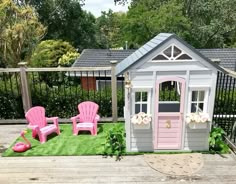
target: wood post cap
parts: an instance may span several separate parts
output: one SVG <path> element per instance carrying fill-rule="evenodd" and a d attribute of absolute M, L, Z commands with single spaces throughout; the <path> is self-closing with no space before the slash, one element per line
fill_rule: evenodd
<path fill-rule="evenodd" d="M 21 66 L 26 66 L 27 64 L 27 62 L 19 62 L 18 65 Z"/>
<path fill-rule="evenodd" d="M 117 64 L 119 62 L 116 60 L 111 60 L 110 63 L 113 64 Z"/>

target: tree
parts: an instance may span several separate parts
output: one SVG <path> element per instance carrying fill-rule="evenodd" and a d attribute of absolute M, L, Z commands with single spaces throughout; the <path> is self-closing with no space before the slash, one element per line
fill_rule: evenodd
<path fill-rule="evenodd" d="M 123 47 L 125 42 L 123 39 L 123 35 L 122 31 L 124 20 L 126 16 L 126 14 L 122 13 L 115 13 L 111 10 L 107 11 L 109 12 L 102 12 L 102 14 L 101 16 L 97 18 L 96 22 L 97 32 L 96 37 L 98 44 L 100 48 L 116 48 Z"/>
<path fill-rule="evenodd" d="M 31 59 L 30 66 L 35 67 L 50 67 L 67 66 L 72 64 L 79 55 L 76 50 L 70 43 L 60 40 L 45 40 L 47 41 L 43 41 L 39 44 L 38 44 L 33 53 Z M 71 59 L 72 55 L 75 58 Z M 64 58 L 66 57 L 70 57 L 68 59 Z M 68 63 L 68 60 L 70 60 L 70 63 Z M 59 62 L 60 58 L 61 60 L 59 64 Z"/>
<path fill-rule="evenodd" d="M 125 39 L 129 42 L 129 46 L 136 48 L 142 45 L 161 32 L 168 32 L 175 33 L 186 40 L 189 36 L 189 32 L 188 32 L 190 24 L 189 20 L 183 15 L 183 4 L 176 0 L 165 1 L 151 0 L 141 1 L 136 0 L 136 1 L 132 3 L 129 10 L 127 14 L 126 26 L 124 28 L 125 35 Z"/>
<path fill-rule="evenodd" d="M 30 66 L 35 67 L 50 67 L 67 66 L 71 66 L 72 64 L 79 55 L 74 47 L 67 42 L 60 40 L 45 40 L 47 41 L 42 41 L 36 48 L 31 58 Z M 66 72 L 51 72 L 53 73 L 45 72 L 40 72 L 39 75 L 39 79 L 41 82 L 43 81 L 50 87 L 56 86 L 61 84 L 65 81 L 68 80 L 68 76 L 66 76 Z"/>
<path fill-rule="evenodd" d="M 185 16 L 191 20 L 191 44 L 198 48 L 202 48 L 223 47 L 232 45 L 232 40 L 235 34 L 236 28 L 236 0 L 184 0 L 184 10 Z"/>
<path fill-rule="evenodd" d="M 2 56 L 2 65 L 9 67 L 17 67 L 17 63 L 22 61 L 26 61 L 30 56 L 33 49 L 37 44 L 43 37 L 45 33 L 45 28 L 39 21 L 37 15 L 32 7 L 27 5 L 23 6 L 18 6 L 11 0 L 2 0 L 0 3 L 0 22 L 1 26 L 0 31 L 0 53 Z"/>
<path fill-rule="evenodd" d="M 130 6 L 128 13 L 128 19 L 126 32 L 130 32 L 127 36 L 126 40 L 132 41 L 134 46 L 139 47 L 140 43 L 144 43 L 156 34 L 160 32 L 171 32 L 175 33 L 197 48 L 230 47 L 235 43 L 236 39 L 236 0 L 147 0 L 145 1 L 141 0 L 132 0 Z M 127 0 L 115 0 L 116 3 L 127 3 Z M 135 32 L 139 34 L 136 36 L 131 34 Z"/>
<path fill-rule="evenodd" d="M 83 1 L 79 0 L 39 0 L 41 1 L 35 0 L 28 0 L 28 3 L 35 7 L 39 15 L 39 18 L 42 23 L 48 27 L 47 33 L 44 39 L 46 40 L 51 39 L 61 39 L 71 43 L 75 47 L 81 51 L 85 48 L 92 48 L 96 47 L 95 30 L 95 18 L 92 14 L 82 10 L 81 5 Z"/>

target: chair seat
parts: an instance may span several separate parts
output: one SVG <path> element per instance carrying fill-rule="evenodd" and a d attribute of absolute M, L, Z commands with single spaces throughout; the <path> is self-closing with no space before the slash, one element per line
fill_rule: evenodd
<path fill-rule="evenodd" d="M 76 127 L 79 128 L 92 128 L 94 125 L 94 123 L 88 122 L 84 122 L 82 123 L 78 123 Z"/>
<path fill-rule="evenodd" d="M 54 125 L 49 125 L 40 129 L 40 130 L 42 133 L 49 132 L 53 132 L 51 131 L 57 130 L 57 129 L 56 125 L 52 124 Z"/>

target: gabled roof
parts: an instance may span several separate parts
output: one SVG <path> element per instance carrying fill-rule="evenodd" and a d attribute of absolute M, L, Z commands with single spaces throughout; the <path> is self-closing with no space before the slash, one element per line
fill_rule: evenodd
<path fill-rule="evenodd" d="M 119 62 L 126 58 L 136 50 L 129 49 L 131 50 L 118 50 L 100 49 L 84 49 L 79 58 L 76 60 L 72 66 L 73 67 L 106 67 L 111 65 L 110 62 L 112 60 L 116 60 Z"/>
<path fill-rule="evenodd" d="M 174 34 L 165 33 L 161 33 L 149 41 L 133 53 L 128 57 L 120 62 L 116 67 L 116 75 L 119 75 L 129 69 L 129 68 L 135 64 L 150 53 L 154 51 L 159 47 L 165 43 L 169 40 L 173 38 L 174 38 L 183 44 L 195 53 L 201 57 L 213 66 L 219 70 L 224 72 L 227 73 L 226 71 L 213 62 L 208 58 L 203 55 L 198 51 L 190 45 L 188 44 L 183 40 L 178 37 Z"/>

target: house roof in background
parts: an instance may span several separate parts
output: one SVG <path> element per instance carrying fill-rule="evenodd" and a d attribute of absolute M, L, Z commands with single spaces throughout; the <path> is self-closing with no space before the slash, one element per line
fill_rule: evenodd
<path fill-rule="evenodd" d="M 111 65 L 110 62 L 112 60 L 116 60 L 119 62 L 121 61 L 136 51 L 134 49 L 124 50 L 118 50 L 100 49 L 84 49 L 79 58 L 76 60 L 72 66 L 73 67 L 106 67 Z"/>
<path fill-rule="evenodd" d="M 236 48 L 226 48 L 220 49 L 220 48 L 218 49 L 198 49 L 203 55 L 212 60 L 216 60 L 216 63 L 219 58 L 219 65 L 227 69 L 234 71 L 236 71 Z"/>
<path fill-rule="evenodd" d="M 81 53 L 80 58 L 78 58 L 72 66 L 73 67 L 105 67 L 110 66 L 110 61 L 112 60 L 116 60 L 119 62 L 123 60 L 136 51 L 136 50 L 132 49 L 126 50 L 118 50 L 98 49 L 86 49 Z M 220 66 L 230 70 L 235 71 L 236 61 L 236 48 L 225 48 L 221 49 L 197 49 L 198 51 L 206 57 L 213 60 L 217 60 L 220 59 Z"/>

